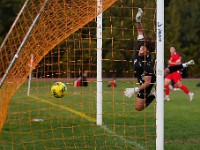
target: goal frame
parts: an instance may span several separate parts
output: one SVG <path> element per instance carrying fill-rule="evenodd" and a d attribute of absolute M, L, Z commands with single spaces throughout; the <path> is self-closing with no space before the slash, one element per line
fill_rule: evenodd
<path fill-rule="evenodd" d="M 156 93 L 157 96 L 156 101 L 156 136 L 156 150 L 163 150 L 164 148 L 164 90 L 160 90 L 158 89 L 163 89 L 164 85 L 164 0 L 157 0 L 157 12 L 156 33 L 156 59 L 157 57 L 156 70 Z"/>
<path fill-rule="evenodd" d="M 156 84 L 156 96 L 157 94 L 156 103 L 156 150 L 163 150 L 164 148 L 164 91 L 162 90 L 157 90 L 159 89 L 163 89 L 164 85 L 164 1 L 162 0 L 157 0 L 157 4 L 156 9 L 157 7 L 156 19 L 157 17 L 156 26 L 156 59 L 157 57 L 156 70 L 157 74 L 156 75 L 157 83 L 159 83 L 160 84 Z M 97 119 L 97 125 L 102 125 L 102 103 L 103 99 L 102 90 L 102 12 L 97 18 L 97 116 L 96 121 Z M 102 10 L 101 9 L 101 5 L 102 1 L 101 0 L 97 0 L 97 6 L 99 10 L 96 11 Z"/>

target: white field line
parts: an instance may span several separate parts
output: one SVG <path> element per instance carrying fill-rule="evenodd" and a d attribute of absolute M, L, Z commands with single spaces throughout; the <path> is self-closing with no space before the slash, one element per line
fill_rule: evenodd
<path fill-rule="evenodd" d="M 86 119 L 87 120 L 91 122 L 96 122 L 96 119 L 87 115 L 82 112 L 75 110 L 66 106 L 58 105 L 60 104 L 53 103 L 48 100 L 44 99 L 34 96 L 30 95 L 29 97 L 30 97 L 43 102 L 46 103 L 47 103 L 55 107 L 59 107 L 61 109 L 66 110 L 75 114 L 78 116 L 79 116 Z M 109 127 L 108 129 L 106 125 L 102 125 L 104 126 L 98 126 L 105 130 L 109 133 L 115 135 L 116 137 L 122 141 L 124 141 L 128 144 L 133 145 L 134 147 L 139 149 L 140 150 L 146 150 L 145 147 L 134 141 L 131 141 L 126 139 L 121 135 L 116 134 L 113 130 L 110 130 Z"/>

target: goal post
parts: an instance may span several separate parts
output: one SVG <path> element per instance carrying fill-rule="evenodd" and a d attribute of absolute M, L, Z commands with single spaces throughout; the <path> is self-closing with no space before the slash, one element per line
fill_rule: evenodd
<path fill-rule="evenodd" d="M 0 142 L 0 149 L 112 149 L 131 149 L 138 150 L 155 149 L 162 150 L 163 146 L 163 118 L 162 113 L 158 116 L 163 106 L 158 96 L 144 111 L 136 111 L 135 106 L 136 94 L 129 98 L 124 95 L 124 89 L 131 87 L 137 87 L 139 84 L 136 78 L 133 77 L 134 71 L 132 65 L 132 55 L 136 52 L 137 34 L 135 16 L 139 7 L 144 11 L 143 22 L 145 35 L 150 34 L 155 39 L 156 33 L 161 29 L 154 23 L 162 21 L 156 19 L 156 2 L 153 0 L 146 1 L 108 0 L 49 0 L 45 8 L 21 50 L 13 66 L 2 84 L 0 92 L 4 96 L 0 98 L 0 116 L 7 120 L 0 119 L 0 129 L 1 133 Z M 14 56 L 23 39 L 31 25 L 45 0 L 29 0 L 26 5 L 22 14 L 17 23 L 0 52 L 0 60 L 5 63 L 5 67 L 0 71 L 0 80 L 10 63 L 11 58 Z M 56 82 L 62 82 L 66 84 L 67 88 L 67 94 L 61 98 L 55 98 L 51 93 L 51 87 Z M 75 81 L 83 75 L 85 70 L 87 73 L 87 86 L 80 85 L 74 86 Z M 159 65 L 161 73 L 156 76 L 161 83 L 162 69 Z M 157 107 L 155 116 L 155 102 Z M 156 52 L 151 52 L 154 57 Z M 157 50 L 162 48 L 160 48 L 157 44 Z"/>
<path fill-rule="evenodd" d="M 102 111 L 102 103 L 103 99 L 102 84 L 102 13 L 99 14 L 100 11 L 101 13 L 102 7 L 102 0 L 97 0 L 97 12 L 99 15 L 97 17 L 97 116 L 96 121 L 97 125 L 102 125 L 102 118 L 103 120 Z"/>
<path fill-rule="evenodd" d="M 157 0 L 157 21 L 156 25 L 157 31 L 156 33 L 157 37 L 157 42 L 156 54 L 157 52 L 156 75 L 157 81 L 156 88 L 156 93 L 157 97 L 156 106 L 156 131 L 157 135 L 156 140 L 156 150 L 163 150 L 164 148 L 164 90 L 158 90 L 164 88 L 164 1 L 162 0 Z"/>

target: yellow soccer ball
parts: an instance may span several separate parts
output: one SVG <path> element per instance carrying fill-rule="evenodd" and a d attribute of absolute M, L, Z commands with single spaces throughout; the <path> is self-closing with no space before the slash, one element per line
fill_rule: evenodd
<path fill-rule="evenodd" d="M 51 88 L 51 92 L 53 96 L 57 98 L 61 98 L 67 94 L 67 88 L 65 84 L 61 82 L 57 82 L 53 84 Z"/>

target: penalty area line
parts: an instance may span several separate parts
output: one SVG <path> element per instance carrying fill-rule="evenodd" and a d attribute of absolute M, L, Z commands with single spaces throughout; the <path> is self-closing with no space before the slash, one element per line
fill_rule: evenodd
<path fill-rule="evenodd" d="M 96 119 L 85 114 L 81 112 L 75 110 L 66 106 L 64 106 L 51 102 L 48 100 L 43 99 L 32 95 L 29 95 L 29 97 L 39 100 L 45 103 L 47 103 L 53 106 L 60 108 L 64 110 L 66 110 L 73 113 L 86 119 L 92 122 L 96 122 Z"/>
<path fill-rule="evenodd" d="M 96 119 L 85 114 L 81 112 L 75 110 L 66 106 L 64 106 L 51 102 L 48 100 L 44 99 L 31 95 L 29 95 L 29 97 L 34 98 L 34 99 L 42 101 L 42 102 L 47 103 L 53 106 L 61 108 L 61 109 L 66 110 L 75 114 L 78 116 L 80 116 L 88 120 L 88 121 L 95 122 L 96 122 Z M 115 135 L 117 137 L 122 141 L 124 141 L 129 144 L 132 145 L 137 148 L 141 150 L 146 150 L 143 146 L 138 143 L 137 142 L 128 140 L 121 135 L 116 134 L 116 133 L 108 128 L 107 127 L 106 125 L 101 125 L 103 126 L 98 126 L 105 130 L 109 133 Z"/>

